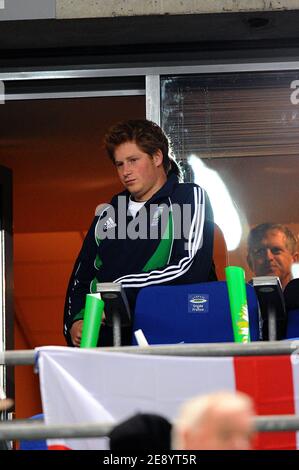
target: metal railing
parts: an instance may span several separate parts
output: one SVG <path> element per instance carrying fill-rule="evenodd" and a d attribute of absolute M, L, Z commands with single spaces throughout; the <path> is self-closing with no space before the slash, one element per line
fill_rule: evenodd
<path fill-rule="evenodd" d="M 289 340 L 290 341 L 254 342 L 245 344 L 235 343 L 215 343 L 193 344 L 159 345 L 154 345 L 145 347 L 133 346 L 98 348 L 94 348 L 93 351 L 106 352 L 119 352 L 133 354 L 160 355 L 183 356 L 219 357 L 232 356 L 247 356 L 270 355 L 284 355 L 299 354 L 299 340 Z M 35 363 L 37 352 L 36 350 L 20 350 L 16 351 L 6 351 L 0 353 L 0 365 L 12 366 L 13 365 L 32 365 Z"/>
<path fill-rule="evenodd" d="M 210 357 L 237 356 L 284 355 L 299 354 L 299 340 L 292 341 L 256 342 L 246 344 L 228 343 L 160 345 L 144 347 L 135 346 L 98 348 L 93 351 L 117 352 L 133 354 Z M 72 425 L 47 425 L 39 421 L 17 421 L 0 421 L 0 440 L 17 440 L 24 439 L 29 440 L 59 438 L 97 438 L 107 436 L 115 425 L 108 423 L 83 423 Z M 258 416 L 254 418 L 254 426 L 257 432 L 299 431 L 299 417 L 292 415 L 273 415 L 271 416 Z M 20 350 L 18 351 L 7 351 L 0 353 L 0 365 L 12 366 L 17 365 L 34 365 L 37 358 L 38 350 Z"/>
<path fill-rule="evenodd" d="M 30 440 L 56 438 L 96 438 L 108 436 L 115 425 L 110 423 L 83 423 L 72 425 L 49 425 L 43 424 L 39 421 L 21 422 L 13 421 L 0 423 L 0 440 L 21 440 L 23 439 Z M 276 416 L 258 416 L 254 418 L 254 427 L 257 432 L 271 432 L 294 431 L 299 430 L 299 417 L 291 415 L 278 415 Z"/>

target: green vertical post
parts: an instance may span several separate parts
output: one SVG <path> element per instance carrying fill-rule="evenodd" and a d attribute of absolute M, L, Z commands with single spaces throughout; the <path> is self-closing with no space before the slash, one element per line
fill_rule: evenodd
<path fill-rule="evenodd" d="M 100 328 L 103 314 L 104 306 L 104 301 L 100 298 L 98 294 L 86 294 L 86 300 L 84 316 L 82 335 L 80 346 L 82 348 L 93 348 L 97 346 Z"/>
<path fill-rule="evenodd" d="M 242 267 L 228 266 L 225 269 L 231 314 L 234 337 L 234 342 L 246 343 L 250 342 L 249 320 L 245 279 L 245 273 Z"/>

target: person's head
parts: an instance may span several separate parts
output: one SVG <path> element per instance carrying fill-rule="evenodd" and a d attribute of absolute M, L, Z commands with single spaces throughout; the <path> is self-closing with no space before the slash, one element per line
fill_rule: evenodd
<path fill-rule="evenodd" d="M 116 166 L 120 180 L 137 201 L 143 201 L 147 200 L 161 188 L 170 174 L 174 173 L 180 178 L 181 174 L 180 169 L 174 158 L 169 155 L 169 141 L 162 129 L 155 123 L 148 120 L 130 120 L 119 122 L 110 128 L 104 138 L 104 146 L 110 158 Z"/>
<path fill-rule="evenodd" d="M 248 252 L 247 261 L 250 268 L 256 276 L 279 276 L 283 289 L 291 279 L 291 268 L 293 263 L 298 261 L 299 255 L 297 249 L 297 240 L 293 233 L 285 226 L 281 224 L 267 223 L 263 223 L 253 228 L 250 232 L 248 238 Z"/>
<path fill-rule="evenodd" d="M 159 415 L 144 413 L 139 413 L 115 426 L 109 435 L 110 441 L 110 450 L 115 452 L 119 451 L 136 450 L 142 451 L 165 450 L 170 450 L 171 425 L 167 419 Z"/>
<path fill-rule="evenodd" d="M 254 410 L 253 403 L 250 397 L 240 392 L 219 392 L 196 397 L 187 401 L 181 408 L 178 417 L 173 426 L 172 443 L 172 448 L 178 450 L 247 450 L 251 449 L 251 443 L 253 436 L 253 422 Z"/>

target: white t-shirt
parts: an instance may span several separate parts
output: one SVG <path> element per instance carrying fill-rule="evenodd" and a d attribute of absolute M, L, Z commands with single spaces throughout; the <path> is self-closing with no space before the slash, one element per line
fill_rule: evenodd
<path fill-rule="evenodd" d="M 134 219 L 135 218 L 137 213 L 143 206 L 146 202 L 146 201 L 137 202 L 132 200 L 130 196 L 128 208 L 128 210 Z"/>

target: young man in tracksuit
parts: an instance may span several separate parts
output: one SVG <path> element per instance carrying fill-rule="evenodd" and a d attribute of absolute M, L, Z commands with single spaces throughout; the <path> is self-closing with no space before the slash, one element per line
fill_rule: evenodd
<path fill-rule="evenodd" d="M 116 168 L 125 191 L 113 197 L 110 204 L 102 205 L 88 232 L 77 260 L 70 280 L 66 300 L 64 332 L 69 345 L 80 346 L 86 293 L 96 292 L 96 282 L 110 282 L 121 283 L 125 289 L 132 311 L 138 290 L 147 286 L 161 284 L 179 284 L 203 282 L 216 279 L 212 257 L 214 227 L 212 210 L 207 195 L 203 189 L 192 183 L 180 183 L 180 170 L 174 159 L 169 156 L 168 140 L 160 127 L 151 121 L 143 120 L 133 120 L 119 123 L 112 127 L 105 137 L 105 147 Z M 101 326 L 100 343 L 104 345 L 112 344 L 112 332 L 105 324 Z M 128 330 L 122 335 L 124 344 L 130 344 L 130 332 Z"/>

